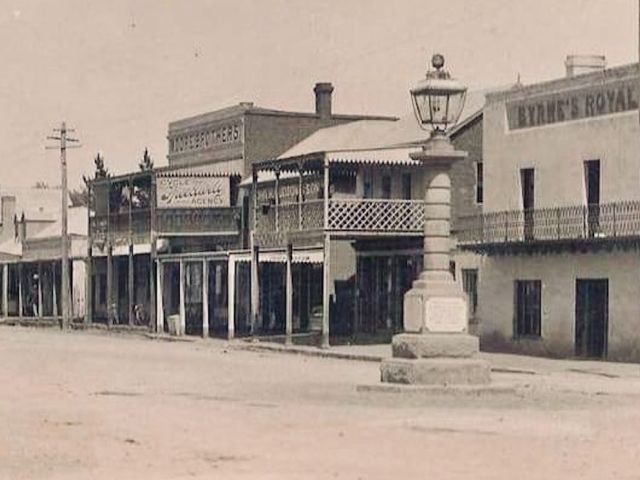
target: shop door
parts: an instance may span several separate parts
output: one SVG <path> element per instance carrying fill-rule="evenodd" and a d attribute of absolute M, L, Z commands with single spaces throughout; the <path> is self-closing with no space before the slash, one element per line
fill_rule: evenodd
<path fill-rule="evenodd" d="M 608 279 L 576 279 L 576 326 L 575 351 L 578 356 L 597 358 L 605 358 L 607 349 L 608 323 Z"/>

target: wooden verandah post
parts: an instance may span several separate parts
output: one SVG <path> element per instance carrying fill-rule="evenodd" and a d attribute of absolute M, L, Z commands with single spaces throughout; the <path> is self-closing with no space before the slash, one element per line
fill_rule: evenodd
<path fill-rule="evenodd" d="M 227 332 L 227 337 L 229 341 L 235 337 L 235 262 L 229 257 L 227 265 L 228 265 L 227 274 L 228 281 L 227 290 L 228 297 L 227 302 L 228 321 Z"/>
<path fill-rule="evenodd" d="M 2 265 L 2 314 L 5 318 L 9 316 L 8 309 L 8 295 L 9 265 L 6 263 Z"/>
<path fill-rule="evenodd" d="M 185 261 L 182 259 L 180 259 L 179 264 L 179 283 L 180 287 L 179 298 L 179 335 L 184 335 L 186 330 L 186 313 L 185 282 Z"/>
<path fill-rule="evenodd" d="M 128 282 L 128 323 L 131 327 L 134 323 L 134 306 L 135 300 L 134 291 L 135 287 L 134 282 L 134 252 L 132 216 L 133 186 L 133 180 L 131 176 L 129 176 L 128 181 L 129 196 L 128 203 Z"/>
<path fill-rule="evenodd" d="M 209 334 L 209 290 L 208 286 L 209 282 L 209 261 L 205 257 L 202 262 L 202 303 L 203 307 L 202 322 L 202 334 L 203 338 L 208 338 Z"/>
<path fill-rule="evenodd" d="M 162 329 L 158 330 L 158 321 L 157 316 L 160 315 L 159 310 L 162 304 L 162 293 L 160 281 L 156 282 L 158 277 L 157 270 L 161 267 L 157 261 L 157 245 L 156 206 L 156 178 L 154 173 L 151 173 L 150 198 L 149 239 L 150 243 L 149 266 L 149 327 L 153 332 L 154 328 L 158 334 L 163 328 L 164 319 L 161 323 Z M 154 264 L 156 269 L 154 273 Z"/>
<path fill-rule="evenodd" d="M 293 247 L 290 241 L 288 242 L 286 252 L 286 307 L 285 330 L 285 345 L 292 345 L 293 319 L 293 290 L 292 267 Z"/>
<path fill-rule="evenodd" d="M 21 318 L 24 316 L 23 306 L 24 308 L 23 296 L 24 292 L 23 285 L 23 265 L 20 261 L 18 264 L 18 308 L 19 312 L 18 317 Z"/>
<path fill-rule="evenodd" d="M 251 326 L 250 324 L 251 335 L 254 335 L 258 324 L 259 312 L 259 274 L 258 270 L 259 266 L 259 247 L 256 241 L 255 237 L 257 225 L 257 188 L 258 174 L 254 165 L 252 173 L 253 216 L 253 228 L 251 234 Z"/>
<path fill-rule="evenodd" d="M 87 224 L 89 227 L 89 234 L 87 240 L 87 252 L 85 278 L 85 317 L 84 322 L 87 326 L 92 323 L 93 309 L 93 266 L 92 255 L 93 233 L 91 226 L 92 191 L 92 186 L 90 182 L 88 186 Z"/>
<path fill-rule="evenodd" d="M 330 236 L 328 232 L 329 220 L 329 182 L 330 178 L 329 171 L 329 165 L 325 157 L 324 166 L 324 182 L 323 187 L 324 193 L 323 197 L 324 201 L 324 241 L 323 270 L 323 314 L 322 321 L 321 348 L 329 348 L 330 344 L 329 339 L 330 331 L 330 296 L 329 292 L 330 288 Z"/>
<path fill-rule="evenodd" d="M 164 332 L 164 307 L 163 303 L 164 271 L 164 263 L 158 259 L 156 263 L 156 281 L 158 293 L 156 296 L 156 308 L 155 329 L 158 334 Z"/>

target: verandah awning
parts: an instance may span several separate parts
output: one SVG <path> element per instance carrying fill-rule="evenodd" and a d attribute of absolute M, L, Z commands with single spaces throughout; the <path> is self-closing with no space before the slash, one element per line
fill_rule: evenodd
<path fill-rule="evenodd" d="M 365 150 L 351 150 L 326 152 L 325 158 L 328 163 L 341 163 L 362 164 L 385 165 L 395 165 L 418 166 L 422 165 L 420 161 L 411 159 L 410 154 L 415 152 L 419 149 L 414 148 L 393 148 Z"/>
<path fill-rule="evenodd" d="M 314 250 L 293 250 L 292 261 L 294 263 L 323 263 L 324 259 L 324 254 L 323 250 L 316 249 Z M 259 263 L 286 263 L 286 251 L 259 251 Z M 244 253 L 229 253 L 229 261 L 234 263 L 237 262 L 251 262 L 251 254 L 243 252 Z"/>

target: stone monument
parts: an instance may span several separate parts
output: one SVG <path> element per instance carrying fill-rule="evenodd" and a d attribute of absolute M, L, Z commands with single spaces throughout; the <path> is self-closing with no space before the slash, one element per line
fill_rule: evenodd
<path fill-rule="evenodd" d="M 490 369 L 488 363 L 476 357 L 479 350 L 479 339 L 467 333 L 468 319 L 467 297 L 449 271 L 451 242 L 450 231 L 450 167 L 456 161 L 466 157 L 466 152 L 455 150 L 446 133 L 446 126 L 455 124 L 461 112 L 466 89 L 442 70 L 444 59 L 441 55 L 434 55 L 432 65 L 437 70 L 428 72 L 426 80 L 411 91 L 417 117 L 422 125 L 429 125 L 433 130 L 431 136 L 421 150 L 410 156 L 424 164 L 424 260 L 423 271 L 404 297 L 404 333 L 393 336 L 392 357 L 381 361 L 381 381 L 389 383 L 426 385 L 481 385 L 490 383 Z"/>

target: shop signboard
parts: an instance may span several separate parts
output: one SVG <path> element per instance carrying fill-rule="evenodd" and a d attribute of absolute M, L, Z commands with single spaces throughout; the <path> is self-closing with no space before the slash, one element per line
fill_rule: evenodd
<path fill-rule="evenodd" d="M 569 121 L 585 119 L 630 111 L 638 109 L 638 92 L 637 81 L 636 77 L 604 82 L 600 81 L 582 88 L 534 96 L 523 99 L 511 101 L 506 103 L 507 117 L 509 130 L 515 130 L 539 127 Z"/>
<path fill-rule="evenodd" d="M 213 176 L 193 176 L 182 175 L 178 176 L 157 176 L 157 208 L 207 208 L 226 207 L 230 206 L 230 178 L 226 176 L 217 177 Z"/>

